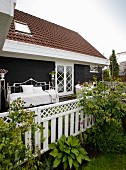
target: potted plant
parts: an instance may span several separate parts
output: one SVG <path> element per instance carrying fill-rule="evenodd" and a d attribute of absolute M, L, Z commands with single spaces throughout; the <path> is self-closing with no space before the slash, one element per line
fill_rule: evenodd
<path fill-rule="evenodd" d="M 50 73 L 49 71 L 49 75 L 51 75 L 51 78 L 54 79 L 54 75 L 57 73 L 55 71 L 51 71 Z"/>
<path fill-rule="evenodd" d="M 5 75 L 8 71 L 4 69 L 0 69 L 0 74 L 1 80 L 4 80 Z"/>

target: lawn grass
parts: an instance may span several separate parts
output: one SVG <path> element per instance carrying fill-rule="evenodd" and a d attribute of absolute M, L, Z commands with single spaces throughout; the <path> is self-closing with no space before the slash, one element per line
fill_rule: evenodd
<path fill-rule="evenodd" d="M 126 170 L 126 153 L 125 155 L 121 154 L 123 155 L 114 154 L 110 154 L 105 156 L 100 156 L 96 158 L 94 158 L 89 162 L 87 166 L 82 168 L 81 170 Z"/>

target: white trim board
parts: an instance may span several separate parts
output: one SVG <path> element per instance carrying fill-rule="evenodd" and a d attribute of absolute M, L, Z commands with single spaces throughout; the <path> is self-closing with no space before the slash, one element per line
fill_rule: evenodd
<path fill-rule="evenodd" d="M 9 16 L 14 16 L 14 11 L 16 3 L 16 0 L 0 0 L 0 12 L 6 14 L 11 15 Z"/>
<path fill-rule="evenodd" d="M 77 53 L 53 48 L 42 46 L 30 44 L 22 42 L 15 41 L 11 40 L 6 40 L 3 48 L 2 51 L 11 52 L 17 53 L 28 54 L 39 56 L 45 56 L 50 58 L 54 58 L 67 60 L 78 61 L 88 63 L 92 63 L 104 65 L 107 65 L 108 61 L 109 60 L 97 57 L 84 54 Z"/>

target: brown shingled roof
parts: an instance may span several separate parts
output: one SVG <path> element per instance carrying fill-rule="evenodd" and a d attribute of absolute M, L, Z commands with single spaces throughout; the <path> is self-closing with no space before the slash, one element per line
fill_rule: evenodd
<path fill-rule="evenodd" d="M 81 36 L 78 33 L 60 26 L 55 24 L 36 17 L 18 10 L 15 10 L 14 19 L 12 23 L 11 24 L 10 29 L 8 34 L 7 39 L 33 44 L 49 47 L 65 50 L 79 53 L 84 54 L 90 55 L 102 58 L 106 58 L 89 43 Z M 27 24 L 31 32 L 32 36 L 27 34 L 19 33 L 15 32 L 14 20 L 25 23 Z"/>

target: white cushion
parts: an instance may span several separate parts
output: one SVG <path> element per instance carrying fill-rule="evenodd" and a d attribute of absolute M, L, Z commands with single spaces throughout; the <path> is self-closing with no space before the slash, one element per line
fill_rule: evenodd
<path fill-rule="evenodd" d="M 23 90 L 23 93 L 33 93 L 33 85 L 21 85 Z"/>
<path fill-rule="evenodd" d="M 36 93 L 42 92 L 43 90 L 41 86 L 38 87 L 38 86 L 34 87 L 33 88 L 33 92 Z"/>
<path fill-rule="evenodd" d="M 55 90 L 53 89 L 48 89 L 50 90 L 46 90 L 44 91 L 51 92 L 55 92 Z"/>

